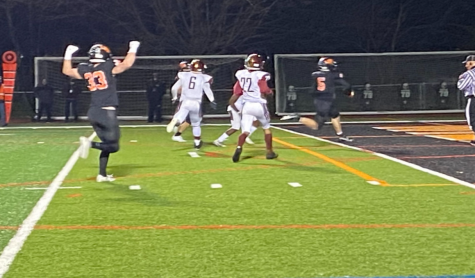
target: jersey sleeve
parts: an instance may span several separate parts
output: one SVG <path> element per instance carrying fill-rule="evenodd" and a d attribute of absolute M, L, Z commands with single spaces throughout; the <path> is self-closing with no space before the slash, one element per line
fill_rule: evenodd
<path fill-rule="evenodd" d="M 84 75 L 87 71 L 88 73 L 88 64 L 84 63 L 80 63 L 77 68 L 78 70 L 79 76 L 80 74 L 83 79 L 84 77 Z"/>
<path fill-rule="evenodd" d="M 344 78 L 344 77 L 343 73 L 337 72 L 336 72 L 334 76 L 335 82 L 336 83 L 343 87 L 343 91 L 346 95 L 347 94 L 351 93 L 351 87 L 350 83 L 347 82 Z"/>
<path fill-rule="evenodd" d="M 272 90 L 268 87 L 267 80 L 265 76 L 263 76 L 258 82 L 259 90 L 260 88 L 261 93 L 265 94 L 269 94 L 272 93 Z"/>
<path fill-rule="evenodd" d="M 470 86 L 471 88 L 471 84 L 475 83 L 475 73 L 474 73 L 471 71 L 466 71 L 466 72 L 460 75 L 457 84 L 457 88 L 462 91 L 467 90 Z"/>
<path fill-rule="evenodd" d="M 241 96 L 243 93 L 242 87 L 241 86 L 239 82 L 240 81 L 236 81 L 233 87 L 233 94 L 236 95 Z"/>
<path fill-rule="evenodd" d="M 204 77 L 204 81 L 207 83 L 208 83 L 212 84 L 213 82 L 213 77 L 209 75 L 205 74 L 202 76 Z"/>

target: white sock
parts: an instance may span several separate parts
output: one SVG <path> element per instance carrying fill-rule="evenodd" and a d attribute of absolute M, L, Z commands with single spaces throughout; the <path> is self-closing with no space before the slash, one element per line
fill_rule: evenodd
<path fill-rule="evenodd" d="M 201 140 L 194 139 L 194 141 L 195 145 L 199 145 L 199 144 Z"/>
<path fill-rule="evenodd" d="M 249 135 L 247 136 L 250 137 L 252 133 L 256 130 L 257 130 L 257 127 L 253 126 L 251 126 Z"/>
<path fill-rule="evenodd" d="M 216 140 L 221 143 L 229 137 L 230 136 L 225 133 L 224 133 Z"/>

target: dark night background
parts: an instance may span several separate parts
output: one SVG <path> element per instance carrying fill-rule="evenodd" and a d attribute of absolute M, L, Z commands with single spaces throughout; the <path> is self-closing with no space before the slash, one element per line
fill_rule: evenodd
<path fill-rule="evenodd" d="M 257 51 L 270 55 L 277 53 L 339 53 L 421 51 L 446 51 L 475 49 L 475 1 L 459 0 L 435 0 L 431 1 L 399 0 L 194 0 L 111 0 L 107 1 L 77 0 L 45 0 L 41 1 L 21 0 L 0 0 L 0 51 L 14 50 L 22 55 L 21 66 L 23 74 L 32 73 L 33 58 L 37 56 L 62 56 L 66 46 L 71 43 L 80 46 L 80 55 L 85 55 L 91 44 L 99 42 L 109 45 L 116 56 L 126 54 L 128 40 L 136 39 L 142 42 L 139 55 L 187 55 L 210 54 L 239 54 Z"/>

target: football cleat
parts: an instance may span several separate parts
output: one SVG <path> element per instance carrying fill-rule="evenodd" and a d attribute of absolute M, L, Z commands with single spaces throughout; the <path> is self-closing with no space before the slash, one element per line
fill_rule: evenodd
<path fill-rule="evenodd" d="M 353 139 L 349 137 L 342 135 L 343 136 L 339 136 L 338 139 L 339 141 L 348 142 L 353 142 Z"/>
<path fill-rule="evenodd" d="M 266 154 L 266 159 L 274 159 L 278 157 L 278 153 L 277 155 L 275 152 L 271 152 Z"/>
<path fill-rule="evenodd" d="M 171 133 L 174 129 L 175 125 L 176 127 L 177 119 L 173 118 L 167 126 L 166 129 L 168 133 Z"/>
<path fill-rule="evenodd" d="M 183 139 L 181 135 L 179 136 L 172 136 L 172 140 L 178 142 L 185 142 L 187 141 Z"/>
<path fill-rule="evenodd" d="M 240 156 L 242 152 L 242 148 L 236 148 L 235 152 L 232 158 L 233 163 L 234 162 L 238 162 L 240 158 Z"/>
<path fill-rule="evenodd" d="M 216 140 L 212 142 L 214 143 L 213 144 L 218 147 L 226 147 L 226 146 L 217 140 Z"/>
<path fill-rule="evenodd" d="M 91 148 L 91 141 L 87 138 L 83 136 L 82 136 L 78 139 L 80 140 L 79 155 L 81 158 L 85 159 L 88 157 L 90 146 Z"/>
<path fill-rule="evenodd" d="M 112 182 L 116 180 L 113 176 L 114 175 L 101 176 L 103 175 L 98 175 L 96 178 L 96 182 Z"/>
<path fill-rule="evenodd" d="M 195 149 L 199 149 L 202 147 L 202 143 L 201 139 L 197 145 L 195 142 L 194 147 Z"/>
<path fill-rule="evenodd" d="M 251 145 L 256 144 L 248 137 L 246 137 L 245 141 L 246 143 Z"/>

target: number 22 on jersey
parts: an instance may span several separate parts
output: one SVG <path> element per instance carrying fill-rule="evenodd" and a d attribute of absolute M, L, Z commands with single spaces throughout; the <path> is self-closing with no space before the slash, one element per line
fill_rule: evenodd
<path fill-rule="evenodd" d="M 104 72 L 102 71 L 96 71 L 94 72 L 88 72 L 84 74 L 84 78 L 88 80 L 88 87 L 90 91 L 103 90 L 108 88 L 108 85 L 106 77 Z"/>
<path fill-rule="evenodd" d="M 250 78 L 246 78 L 244 77 L 240 79 L 240 83 L 242 84 L 242 87 L 244 90 L 247 85 L 247 90 L 245 91 L 250 92 L 254 92 L 251 89 L 252 83 L 252 79 Z"/>

